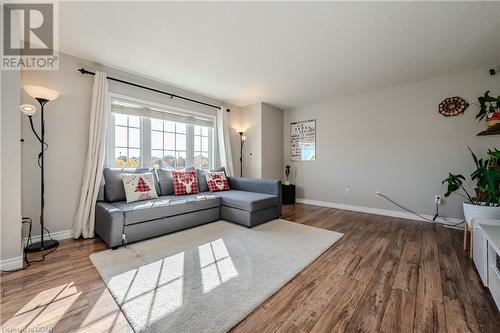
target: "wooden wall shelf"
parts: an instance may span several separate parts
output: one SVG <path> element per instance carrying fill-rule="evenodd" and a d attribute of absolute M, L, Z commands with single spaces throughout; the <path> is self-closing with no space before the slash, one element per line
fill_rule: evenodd
<path fill-rule="evenodd" d="M 497 124 L 477 134 L 477 136 L 495 135 L 499 135 L 500 133 L 500 124 Z"/>

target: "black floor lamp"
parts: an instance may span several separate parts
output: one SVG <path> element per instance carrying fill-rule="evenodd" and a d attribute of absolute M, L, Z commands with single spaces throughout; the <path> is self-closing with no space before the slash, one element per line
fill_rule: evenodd
<path fill-rule="evenodd" d="M 21 111 L 29 118 L 31 129 L 41 145 L 41 150 L 38 156 L 38 162 L 41 172 L 41 194 L 40 201 L 41 205 L 40 220 L 41 229 L 40 232 L 40 242 L 36 242 L 28 245 L 26 249 L 27 252 L 35 252 L 42 251 L 58 246 L 58 240 L 44 240 L 44 231 L 46 230 L 44 226 L 44 191 L 45 187 L 44 178 L 44 153 L 48 146 L 45 142 L 45 132 L 44 111 L 44 107 L 47 102 L 54 100 L 59 97 L 59 92 L 54 90 L 38 86 L 33 86 L 29 85 L 24 87 L 24 90 L 32 97 L 38 101 L 41 107 L 40 132 L 40 136 L 36 131 L 33 124 L 32 116 L 36 114 L 36 109 L 33 105 L 25 104 L 20 107 Z"/>
<path fill-rule="evenodd" d="M 243 162 L 242 157 L 243 145 L 247 138 L 247 137 L 243 135 L 244 133 L 245 132 L 241 131 L 239 132 L 238 132 L 240 136 L 240 177 L 243 177 Z"/>

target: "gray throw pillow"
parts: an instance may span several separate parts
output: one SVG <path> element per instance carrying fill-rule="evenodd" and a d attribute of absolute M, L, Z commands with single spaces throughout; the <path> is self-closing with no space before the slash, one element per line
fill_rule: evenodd
<path fill-rule="evenodd" d="M 106 202 L 110 202 L 125 201 L 126 197 L 125 191 L 121 174 L 133 174 L 150 172 L 154 173 L 152 168 L 105 168 L 103 172 L 104 180 L 104 198 Z M 160 195 L 160 186 L 157 178 L 155 175 L 154 180 L 155 189 L 158 195 Z"/>
<path fill-rule="evenodd" d="M 157 170 L 156 168 L 156 173 L 159 183 L 161 194 L 162 196 L 173 195 L 174 193 L 174 189 L 172 173 L 170 172 L 173 170 L 162 168 L 158 168 Z"/>

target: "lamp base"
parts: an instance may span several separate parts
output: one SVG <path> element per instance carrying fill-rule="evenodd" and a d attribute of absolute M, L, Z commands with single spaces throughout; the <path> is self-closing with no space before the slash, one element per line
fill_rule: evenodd
<path fill-rule="evenodd" d="M 44 240 L 43 244 L 40 242 L 33 243 L 26 247 L 25 250 L 27 252 L 38 252 L 47 250 L 58 246 L 59 242 L 56 240 Z"/>

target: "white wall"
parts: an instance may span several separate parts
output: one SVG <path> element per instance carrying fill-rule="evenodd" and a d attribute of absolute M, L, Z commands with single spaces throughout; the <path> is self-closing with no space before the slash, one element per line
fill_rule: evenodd
<path fill-rule="evenodd" d="M 243 130 L 247 139 L 243 147 L 243 176 L 250 178 L 261 178 L 262 174 L 262 118 L 261 103 L 251 105 L 241 108 L 241 119 L 242 126 L 241 130 Z M 238 148 L 238 157 L 239 155 L 239 146 Z"/>
<path fill-rule="evenodd" d="M 282 179 L 281 171 L 283 164 L 282 152 L 283 150 L 283 110 L 261 102 L 256 104 L 246 106 L 241 108 L 240 127 L 244 132 L 247 138 L 243 148 L 243 176 L 251 178 L 261 178 Z"/>
<path fill-rule="evenodd" d="M 232 158 L 234 171 L 234 176 L 240 176 L 240 162 L 239 158 L 240 150 L 240 137 L 238 131 L 241 127 L 241 122 L 242 112 L 240 107 L 234 105 L 230 105 L 231 110 L 228 117 L 229 121 L 230 138 L 232 154 Z"/>
<path fill-rule="evenodd" d="M 273 179 L 282 179 L 283 169 L 283 154 L 281 153 L 283 150 L 283 128 L 284 114 L 283 110 L 274 107 L 265 103 L 261 103 L 262 113 L 262 178 Z"/>
<path fill-rule="evenodd" d="M 1 127 L 1 176 L 0 180 L 1 194 L 1 251 L 1 260 L 16 258 L 20 259 L 22 255 L 21 216 L 21 173 L 20 116 L 19 108 L 20 104 L 20 75 L 19 71 L 1 71 L 1 78 L 0 96 L 1 102 L 1 115 L 0 119 Z M 22 266 L 22 260 L 17 260 L 14 267 L 9 266 L 1 267 L 4 269 L 11 269 Z"/>
<path fill-rule="evenodd" d="M 0 253 L 1 269 L 13 269 L 21 267 L 23 263 L 22 256 L 22 237 L 21 232 L 22 228 L 21 203 L 21 146 L 20 142 L 21 132 L 21 115 L 19 110 L 20 102 L 20 72 L 11 70 L 5 71 L 0 71 L 0 99 L 1 103 L 0 118 L 0 155 L 1 157 L 0 168 Z M 19 38 L 19 25 L 13 23 L 12 26 L 15 30 L 10 32 L 12 36 Z M 19 20 L 19 16 L 12 16 L 15 21 Z M 3 8 L 0 8 L 0 16 L 3 16 Z M 0 27 L 0 36 L 3 32 L 3 27 Z"/>
<path fill-rule="evenodd" d="M 293 180 L 297 186 L 297 198 L 386 209 L 400 210 L 375 195 L 376 189 L 419 212 L 432 215 L 434 211 L 433 196 L 446 192 L 440 181 L 451 172 L 469 175 L 474 167 L 467 145 L 480 155 L 495 145 L 500 148 L 500 136 L 476 137 L 477 133 L 484 129 L 484 122 L 478 123 L 474 118 L 478 108 L 473 105 L 461 116 L 446 118 L 437 113 L 439 103 L 446 97 L 461 96 L 472 104 L 488 89 L 500 94 L 500 75 L 490 76 L 484 69 L 457 74 L 331 100 L 285 111 L 284 132 L 284 162 L 292 165 Z M 289 131 L 291 121 L 317 119 L 317 161 L 290 163 Z M 461 199 L 456 197 L 446 200 L 441 209 L 442 214 L 452 217 L 462 217 Z M 347 186 L 352 191 L 346 195 Z"/>
<path fill-rule="evenodd" d="M 46 187 L 45 191 L 46 205 L 46 226 L 53 232 L 71 230 L 74 214 L 77 208 L 88 141 L 89 115 L 93 77 L 87 75 L 83 76 L 76 70 L 82 67 L 92 71 L 97 69 L 105 71 L 108 75 L 164 90 L 220 106 L 221 102 L 198 94 L 132 74 L 98 65 L 76 57 L 60 53 L 59 71 L 26 71 L 22 73 L 22 83 L 43 86 L 60 91 L 60 98 L 47 104 L 45 113 L 46 131 L 46 140 L 49 146 L 45 156 L 45 165 Z M 39 181 L 39 169 L 36 162 L 39 146 L 30 128 L 27 117 L 22 118 L 22 135 L 25 141 L 22 147 L 22 209 L 23 215 L 32 217 L 37 220 L 40 208 L 39 197 L 40 186 Z M 214 114 L 216 110 L 159 94 L 111 82 L 110 89 L 115 92 L 168 105 L 189 109 L 195 111 Z M 239 108 L 225 103 L 231 110 L 230 121 L 238 121 Z M 24 92 L 22 98 L 23 103 L 37 103 Z M 33 117 L 38 129 L 39 114 Z M 39 229 L 35 222 L 34 234 L 39 234 Z M 238 140 L 233 132 L 232 141 Z M 235 146 L 234 150 L 240 148 Z"/>

